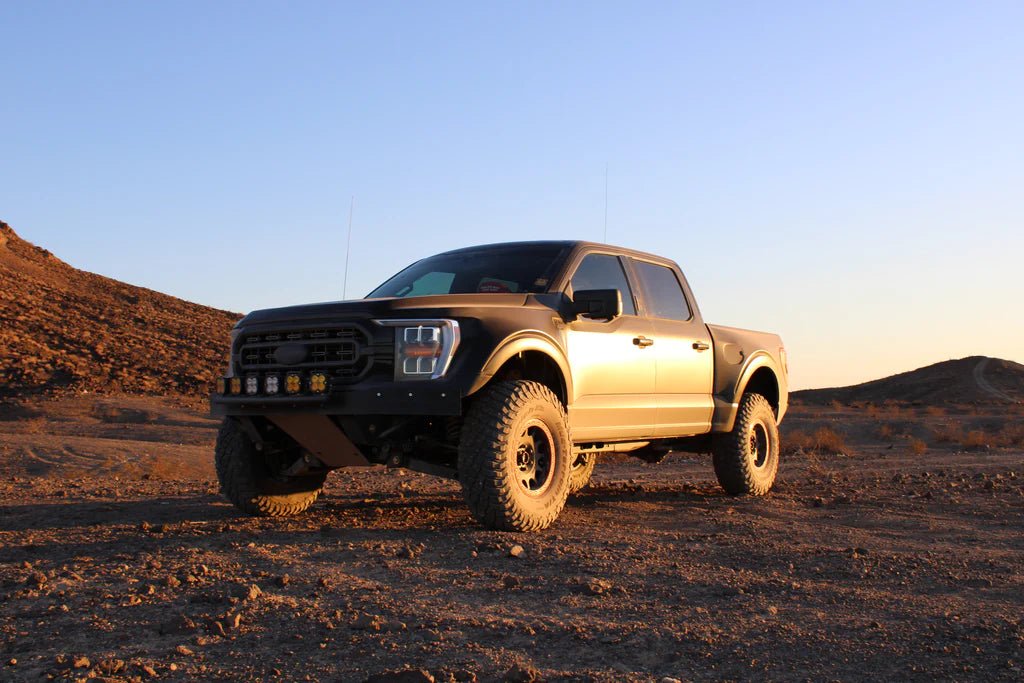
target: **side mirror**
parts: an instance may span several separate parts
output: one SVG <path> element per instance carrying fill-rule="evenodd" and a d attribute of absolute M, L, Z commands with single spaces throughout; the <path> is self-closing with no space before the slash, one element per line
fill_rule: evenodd
<path fill-rule="evenodd" d="M 622 315 L 622 304 L 620 291 L 616 289 L 595 289 L 593 290 L 582 290 L 574 292 L 571 309 L 572 313 L 585 316 L 592 319 L 601 320 L 610 320 Z"/>

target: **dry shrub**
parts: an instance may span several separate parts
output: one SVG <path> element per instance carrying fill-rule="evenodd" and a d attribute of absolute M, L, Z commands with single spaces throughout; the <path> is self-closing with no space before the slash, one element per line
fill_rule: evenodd
<path fill-rule="evenodd" d="M 908 440 L 908 448 L 911 453 L 915 455 L 923 455 L 927 450 L 927 444 L 922 440 L 912 437 Z"/>
<path fill-rule="evenodd" d="M 1020 423 L 1012 423 L 1003 428 L 1001 435 L 1006 445 L 1019 448 L 1024 448 L 1024 424 Z"/>
<path fill-rule="evenodd" d="M 782 453 L 793 453 L 798 452 L 840 455 L 844 454 L 846 450 L 845 441 L 843 436 L 829 427 L 819 427 L 811 436 L 799 430 L 787 433 L 782 444 Z"/>
<path fill-rule="evenodd" d="M 988 445 L 991 440 L 982 430 L 971 430 L 963 438 L 960 443 L 962 446 L 970 448 L 981 447 Z"/>
<path fill-rule="evenodd" d="M 948 423 L 935 426 L 931 429 L 933 440 L 939 443 L 959 443 L 964 439 L 962 425 L 954 423 Z"/>

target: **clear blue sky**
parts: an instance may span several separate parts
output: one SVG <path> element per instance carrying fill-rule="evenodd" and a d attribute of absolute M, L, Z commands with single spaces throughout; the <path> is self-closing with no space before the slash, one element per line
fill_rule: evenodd
<path fill-rule="evenodd" d="M 1024 362 L 1024 7 L 1023 2 L 465 2 L 64 2 L 0 0 L 0 220 L 74 266 L 205 304 L 236 311 L 342 297 L 350 198 L 356 197 L 347 296 L 362 296 L 395 270 L 432 252 L 481 242 L 541 238 L 604 239 L 607 167 L 607 242 L 672 256 L 683 265 L 709 322 L 779 331 L 787 342 L 794 388 L 849 384 L 951 358 L 980 353 Z"/>

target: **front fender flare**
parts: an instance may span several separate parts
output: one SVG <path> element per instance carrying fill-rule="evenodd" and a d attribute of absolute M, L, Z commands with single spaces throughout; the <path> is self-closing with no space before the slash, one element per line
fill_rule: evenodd
<path fill-rule="evenodd" d="M 477 378 L 465 394 L 473 394 L 487 384 L 503 365 L 512 357 L 523 352 L 534 351 L 542 353 L 550 358 L 557 366 L 563 378 L 567 398 L 573 397 L 572 378 L 569 363 L 564 353 L 554 339 L 549 336 L 537 331 L 527 331 L 505 340 L 497 346 L 485 362 Z"/>

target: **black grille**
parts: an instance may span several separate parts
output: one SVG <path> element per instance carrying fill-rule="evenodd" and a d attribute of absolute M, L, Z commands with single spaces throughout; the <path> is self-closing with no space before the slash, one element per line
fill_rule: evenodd
<path fill-rule="evenodd" d="M 236 354 L 237 363 L 242 373 L 261 373 L 273 371 L 316 370 L 325 372 L 333 378 L 351 381 L 357 380 L 369 372 L 374 363 L 374 349 L 371 338 L 362 328 L 356 325 L 348 324 L 339 326 L 267 331 L 242 335 Z"/>

